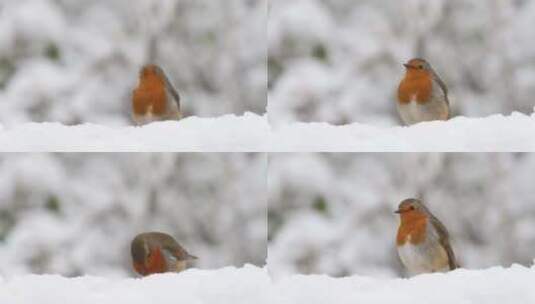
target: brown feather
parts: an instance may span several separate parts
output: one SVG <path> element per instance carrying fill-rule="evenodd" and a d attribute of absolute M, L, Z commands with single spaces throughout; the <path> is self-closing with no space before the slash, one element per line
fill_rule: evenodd
<path fill-rule="evenodd" d="M 431 223 L 437 232 L 439 236 L 439 241 L 440 243 L 446 251 L 448 256 L 448 262 L 450 270 L 454 270 L 458 267 L 454 253 L 449 241 L 449 235 L 444 225 L 435 217 L 431 214 L 430 215 L 430 219 Z"/>

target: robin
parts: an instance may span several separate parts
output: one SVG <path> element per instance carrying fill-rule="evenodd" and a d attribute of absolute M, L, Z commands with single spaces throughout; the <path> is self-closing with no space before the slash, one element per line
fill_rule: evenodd
<path fill-rule="evenodd" d="M 398 254 L 402 262 L 409 272 L 414 274 L 453 270 L 458 267 L 456 261 L 455 256 L 451 247 L 448 233 L 445 227 L 423 204 L 420 200 L 411 198 L 401 202 L 395 213 L 400 214 L 401 221 L 398 230 L 396 242 Z"/>
<path fill-rule="evenodd" d="M 188 261 L 198 258 L 190 254 L 178 244 L 174 238 L 167 234 L 159 232 L 149 232 L 147 233 L 142 233 L 136 236 L 131 243 L 131 253 L 133 261 L 133 266 L 136 272 L 144 276 L 156 273 L 171 272 L 179 272 L 185 269 Z"/>
<path fill-rule="evenodd" d="M 398 88 L 398 111 L 404 123 L 410 125 L 425 121 L 440 120 L 447 120 L 449 117 L 449 104 L 447 87 L 428 62 L 425 59 L 415 58 L 404 64 L 406 71 L 404 78 L 401 81 Z"/>
<path fill-rule="evenodd" d="M 139 85 L 133 90 L 132 101 L 132 115 L 134 122 L 138 125 L 160 120 L 178 120 L 181 118 L 180 105 L 180 97 L 164 72 L 159 66 L 153 64 L 149 64 L 142 67 L 139 77 Z"/>

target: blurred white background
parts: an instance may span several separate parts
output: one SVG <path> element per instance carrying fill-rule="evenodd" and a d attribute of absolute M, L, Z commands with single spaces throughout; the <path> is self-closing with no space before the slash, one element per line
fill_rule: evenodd
<path fill-rule="evenodd" d="M 0 276 L 28 273 L 57 273 L 68 276 L 88 274 L 107 276 L 132 276 L 130 250 L 130 241 L 138 232 L 158 230 L 171 234 L 191 253 L 199 257 L 195 267 L 212 269 L 231 265 L 242 266 L 245 262 L 264 266 L 267 252 L 267 223 L 266 154 L 218 153 L 166 154 L 162 153 L 112 154 L 0 154 Z"/>
<path fill-rule="evenodd" d="M 323 273 L 335 276 L 356 274 L 380 277 L 391 277 L 405 275 L 394 247 L 399 219 L 393 212 L 404 198 L 421 197 L 431 211 L 449 230 L 453 248 L 462 267 L 474 269 L 516 263 L 531 266 L 535 255 L 535 154 L 450 153 L 438 154 L 426 153 L 322 154 L 311 154 L 270 154 L 269 159 L 269 233 L 268 266 L 272 274 L 279 276 L 295 273 Z"/>
<path fill-rule="evenodd" d="M 324 121 L 336 124 L 358 122 L 384 126 L 400 124 L 395 105 L 397 87 L 404 73 L 403 63 L 413 57 L 425 57 L 449 87 L 453 115 L 474 116 L 478 117 L 496 113 L 508 114 L 512 111 L 531 113 L 535 105 L 535 41 L 532 36 L 535 25 L 535 0 L 502 1 L 498 0 L 410 0 L 400 1 L 378 0 L 272 0 L 269 7 L 268 35 L 269 97 L 268 104 L 271 122 L 278 123 L 294 121 Z"/>
<path fill-rule="evenodd" d="M 131 90 L 137 85 L 139 67 L 150 60 L 159 63 L 169 76 L 181 95 L 184 114 L 211 117 L 230 113 L 241 114 L 246 111 L 264 114 L 266 106 L 266 34 L 267 0 L 228 0 L 224 1 L 196 0 L 100 0 L 80 1 L 58 0 L 0 0 L 0 124 L 9 125 L 31 121 L 54 121 L 70 124 L 87 122 L 116 125 L 129 124 Z"/>

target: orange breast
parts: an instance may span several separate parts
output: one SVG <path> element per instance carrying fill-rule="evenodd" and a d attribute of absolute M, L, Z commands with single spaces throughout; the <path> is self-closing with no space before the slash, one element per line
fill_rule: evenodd
<path fill-rule="evenodd" d="M 152 73 L 142 77 L 138 86 L 133 92 L 132 103 L 133 110 L 135 114 L 140 115 L 154 114 L 155 115 L 162 115 L 166 113 L 167 99 L 166 89 L 164 81 L 154 73 Z"/>
<path fill-rule="evenodd" d="M 146 263 L 140 263 L 134 262 L 134 269 L 140 274 L 144 276 L 151 274 L 158 273 L 162 273 L 167 271 L 167 267 L 165 259 L 160 249 L 152 249 L 150 255 L 147 259 Z"/>
<path fill-rule="evenodd" d="M 410 103 L 413 98 L 419 103 L 423 103 L 427 102 L 431 98 L 432 90 L 432 78 L 427 72 L 423 71 L 413 71 L 409 70 L 403 79 L 400 83 L 398 90 L 398 99 L 399 103 L 404 104 Z"/>
<path fill-rule="evenodd" d="M 419 214 L 416 212 L 410 212 L 401 215 L 401 223 L 399 227 L 396 242 L 397 246 L 403 246 L 408 240 L 412 244 L 418 244 L 425 241 L 426 232 L 427 224 L 427 219 L 425 215 Z"/>

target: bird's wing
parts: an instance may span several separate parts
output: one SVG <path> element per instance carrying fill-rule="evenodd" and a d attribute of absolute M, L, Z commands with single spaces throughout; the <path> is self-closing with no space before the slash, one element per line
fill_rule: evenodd
<path fill-rule="evenodd" d="M 433 226 L 436 230 L 439 236 L 439 242 L 443 247 L 446 251 L 448 257 L 448 261 L 450 270 L 455 270 L 453 269 L 459 268 L 458 267 L 454 253 L 449 242 L 449 236 L 447 231 L 444 225 L 437 219 L 433 216 L 431 216 L 431 222 Z"/>
<path fill-rule="evenodd" d="M 445 99 L 449 106 L 448 92 L 447 88 L 445 84 L 442 80 L 434 70 L 432 70 L 433 78 L 434 80 L 439 86 L 444 93 Z"/>
<path fill-rule="evenodd" d="M 171 254 L 178 260 L 187 260 L 196 259 L 198 258 L 190 254 L 181 246 L 173 239 L 167 239 L 163 244 L 164 249 L 168 251 Z"/>
<path fill-rule="evenodd" d="M 180 96 L 168 78 L 163 70 L 159 70 L 161 71 L 161 75 L 163 78 L 165 82 L 166 87 L 169 92 L 175 101 L 177 105 L 179 112 L 180 110 Z"/>
<path fill-rule="evenodd" d="M 173 97 L 176 103 L 179 110 L 180 112 L 180 96 L 173 86 L 165 76 L 166 85 L 170 93 Z"/>

